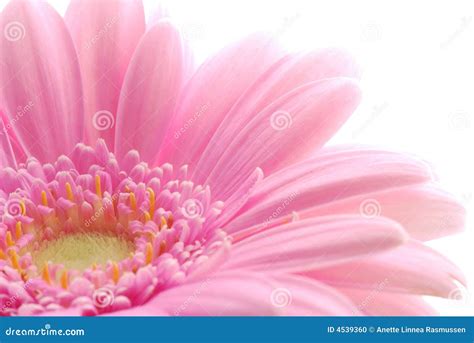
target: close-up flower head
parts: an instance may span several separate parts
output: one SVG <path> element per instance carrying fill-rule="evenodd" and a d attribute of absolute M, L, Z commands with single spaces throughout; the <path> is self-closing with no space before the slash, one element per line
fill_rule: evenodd
<path fill-rule="evenodd" d="M 0 20 L 0 316 L 249 316 L 429 316 L 439 314 L 425 296 L 451 299 L 467 282 L 462 270 L 427 242 L 463 231 L 466 211 L 463 205 L 441 185 L 429 162 L 415 154 L 355 143 L 327 144 L 357 109 L 362 97 L 362 68 L 343 47 L 289 51 L 269 32 L 255 32 L 228 43 L 198 64 L 190 44 L 163 6 L 146 19 L 144 7 L 140 0 L 71 0 L 63 17 L 46 1 L 12 0 L 1 9 Z"/>

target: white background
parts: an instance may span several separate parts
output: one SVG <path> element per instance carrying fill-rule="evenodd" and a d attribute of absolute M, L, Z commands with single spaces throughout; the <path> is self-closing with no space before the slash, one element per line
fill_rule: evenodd
<path fill-rule="evenodd" d="M 284 44 L 292 49 L 331 46 L 343 47 L 352 51 L 364 68 L 362 83 L 364 98 L 362 104 L 346 126 L 334 139 L 335 143 L 348 142 L 367 143 L 396 150 L 414 152 L 433 163 L 443 185 L 461 199 L 472 214 L 474 205 L 474 84 L 474 5 L 472 1 L 459 2 L 411 1 L 353 1 L 197 0 L 174 0 L 165 2 L 175 22 L 183 28 L 185 37 L 193 43 L 198 59 L 202 59 L 230 41 L 256 30 L 270 30 L 280 35 Z M 430 243 L 460 265 L 474 284 L 474 235 L 469 222 L 466 233 Z M 434 303 L 444 315 L 474 315 L 473 297 L 466 292 L 462 300 L 456 303 L 435 299 Z M 62 15 L 68 2 L 63 0 L 53 0 L 53 4 Z M 147 16 L 157 7 L 156 1 L 145 0 Z M 0 9 L 7 2 L 0 0 Z"/>

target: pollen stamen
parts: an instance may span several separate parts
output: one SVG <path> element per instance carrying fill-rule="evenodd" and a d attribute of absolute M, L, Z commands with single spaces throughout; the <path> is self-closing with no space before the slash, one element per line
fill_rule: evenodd
<path fill-rule="evenodd" d="M 130 206 L 133 211 L 136 211 L 137 207 L 137 203 L 135 194 L 133 193 L 135 192 L 130 192 Z"/>
<path fill-rule="evenodd" d="M 147 265 L 151 263 L 153 259 L 153 247 L 151 243 L 147 243 L 146 246 L 146 254 L 145 252 L 146 259 L 145 261 Z"/>
<path fill-rule="evenodd" d="M 155 208 L 156 198 L 155 193 L 152 188 L 148 187 L 149 199 L 149 213 L 151 217 L 152 219 L 154 214 Z"/>
<path fill-rule="evenodd" d="M 47 282 L 49 284 L 51 284 L 51 278 L 49 270 L 49 266 L 47 262 L 46 262 L 43 267 L 41 271 L 41 275 L 43 280 Z"/>
<path fill-rule="evenodd" d="M 17 240 L 21 238 L 23 234 L 22 229 L 22 224 L 20 221 L 16 223 L 16 238 Z"/>
<path fill-rule="evenodd" d="M 66 191 L 66 195 L 68 200 L 73 201 L 74 201 L 74 197 L 71 185 L 68 181 L 65 185 Z"/>
<path fill-rule="evenodd" d="M 102 197 L 102 193 L 101 180 L 100 175 L 96 175 L 95 178 L 95 185 L 96 193 L 101 199 Z"/>
<path fill-rule="evenodd" d="M 145 222 L 151 221 L 151 216 L 149 212 L 147 211 L 145 211 L 144 214 L 144 218 Z"/>
<path fill-rule="evenodd" d="M 14 246 L 15 244 L 14 239 L 13 241 L 12 235 L 10 231 L 7 231 L 5 237 L 5 241 L 7 246 L 10 247 Z"/>
<path fill-rule="evenodd" d="M 120 278 L 120 272 L 118 264 L 115 262 L 113 262 L 112 267 L 112 278 L 114 282 L 114 283 L 118 283 L 118 282 Z"/>
<path fill-rule="evenodd" d="M 46 191 L 43 190 L 41 193 L 41 202 L 43 206 L 48 206 L 48 200 L 47 196 Z"/>
<path fill-rule="evenodd" d="M 66 270 L 67 271 L 63 271 L 62 275 L 61 273 L 60 282 L 61 286 L 63 289 L 67 289 L 68 287 L 68 271 Z"/>
<path fill-rule="evenodd" d="M 167 222 L 165 217 L 163 215 L 160 220 L 160 230 L 167 225 Z"/>

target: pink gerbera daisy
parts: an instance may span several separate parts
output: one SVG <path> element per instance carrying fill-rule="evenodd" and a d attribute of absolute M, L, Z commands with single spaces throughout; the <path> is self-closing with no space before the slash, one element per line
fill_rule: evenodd
<path fill-rule="evenodd" d="M 72 0 L 64 20 L 48 4 L 37 1 L 12 1 L 1 11 L 0 88 L 0 215 L 0 315 L 96 315 L 105 313 L 123 315 L 425 315 L 435 313 L 423 300 L 422 295 L 446 297 L 465 281 L 457 267 L 422 242 L 457 232 L 464 226 L 464 209 L 449 195 L 438 189 L 429 165 L 412 156 L 368 148 L 346 146 L 329 148 L 324 146 L 355 109 L 359 101 L 358 68 L 345 52 L 333 49 L 297 54 L 285 53 L 269 36 L 256 34 L 226 48 L 194 70 L 190 52 L 175 26 L 158 15 L 146 28 L 141 1 L 98 1 Z"/>

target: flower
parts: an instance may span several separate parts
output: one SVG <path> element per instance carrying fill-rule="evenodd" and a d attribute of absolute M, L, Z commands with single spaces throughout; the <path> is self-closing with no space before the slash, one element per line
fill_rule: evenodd
<path fill-rule="evenodd" d="M 228 47 L 194 70 L 190 50 L 171 21 L 158 15 L 146 28 L 141 1 L 72 1 L 64 20 L 44 2 L 12 1 L 2 10 L 0 24 L 3 33 L 0 52 L 0 107 L 3 129 L 0 136 L 0 302 L 2 315 L 359 315 L 421 315 L 434 313 L 421 297 L 427 295 L 447 297 L 465 281 L 458 268 L 423 242 L 455 233 L 464 226 L 464 208 L 439 188 L 429 166 L 413 156 L 358 146 L 325 147 L 325 143 L 344 123 L 359 103 L 358 67 L 346 53 L 335 48 L 300 54 L 285 53 L 268 35 L 256 34 Z"/>

